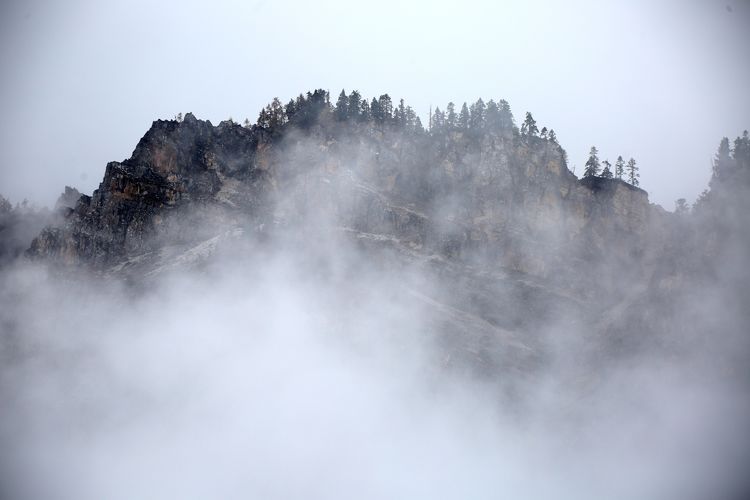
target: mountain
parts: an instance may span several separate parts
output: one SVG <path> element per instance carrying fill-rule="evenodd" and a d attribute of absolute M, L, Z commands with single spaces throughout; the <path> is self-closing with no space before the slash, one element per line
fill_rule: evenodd
<path fill-rule="evenodd" d="M 735 205 L 735 192 L 705 201 L 693 216 L 672 214 L 649 202 L 647 192 L 618 179 L 595 177 L 578 178 L 567 168 L 566 153 L 551 134 L 535 132 L 527 122 L 518 130 L 507 106 L 472 107 L 471 115 L 452 124 L 437 112 L 429 132 L 423 129 L 407 106 L 389 110 L 390 97 L 366 107 L 346 101 L 330 106 L 327 93 L 318 90 L 283 107 L 277 101 L 262 111 L 258 124 L 242 126 L 227 120 L 216 126 L 188 114 L 181 120 L 156 120 L 128 159 L 108 164 L 99 189 L 64 208 L 64 220 L 42 230 L 26 252 L 30 258 L 137 284 L 159 279 L 171 272 L 204 267 L 224 254 L 248 255 L 278 248 L 303 250 L 310 266 L 350 265 L 335 248 L 352 244 L 355 254 L 383 272 L 405 273 L 416 268 L 429 275 L 431 285 L 405 280 L 403 298 L 431 311 L 433 332 L 445 339 L 446 359 L 464 359 L 484 373 L 495 373 L 498 366 L 542 366 L 548 354 L 538 333 L 555 324 L 581 333 L 590 359 L 625 355 L 649 347 L 683 320 L 680 309 L 693 287 L 709 276 L 717 283 L 716 259 L 721 253 L 716 217 L 732 227 L 723 231 L 736 235 L 734 217 L 714 215 Z M 742 235 L 732 244 L 742 252 L 747 241 Z M 746 177 L 738 185 L 747 186 L 747 165 L 735 166 Z"/>

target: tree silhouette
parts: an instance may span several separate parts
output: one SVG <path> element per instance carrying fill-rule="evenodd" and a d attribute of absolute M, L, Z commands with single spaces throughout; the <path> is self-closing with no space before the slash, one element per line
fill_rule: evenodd
<path fill-rule="evenodd" d="M 537 135 L 539 131 L 536 122 L 530 112 L 526 112 L 526 117 L 522 126 L 521 131 L 522 135 L 529 136 L 533 137 Z"/>
<path fill-rule="evenodd" d="M 509 103 L 505 100 L 500 100 L 498 104 L 499 109 L 500 121 L 501 129 L 506 130 L 510 130 L 514 129 L 515 125 L 513 115 L 510 108 Z"/>
<path fill-rule="evenodd" d="M 469 111 L 466 102 L 464 102 L 460 111 L 458 119 L 458 127 L 463 130 L 467 130 L 469 127 Z"/>
<path fill-rule="evenodd" d="M 361 95 L 358 91 L 355 90 L 351 92 L 348 98 L 347 109 L 347 118 L 354 119 L 358 118 L 360 113 Z"/>
<path fill-rule="evenodd" d="M 638 178 L 640 177 L 640 174 L 638 173 L 639 169 L 636 165 L 636 161 L 632 158 L 630 158 L 627 164 L 626 169 L 628 176 L 628 182 L 635 187 L 639 186 Z"/>
<path fill-rule="evenodd" d="M 601 174 L 601 177 L 608 179 L 609 179 L 613 178 L 613 174 L 610 168 L 612 164 L 607 160 L 605 160 L 601 163 L 604 167 Z"/>
<path fill-rule="evenodd" d="M 483 129 L 485 125 L 486 106 L 483 100 L 480 98 L 471 106 L 469 114 L 470 114 L 469 125 L 471 129 L 477 131 Z"/>
<path fill-rule="evenodd" d="M 347 119 L 348 113 L 348 108 L 349 102 L 348 98 L 344 89 L 340 92 L 335 108 L 334 115 L 338 121 L 343 121 Z"/>
<path fill-rule="evenodd" d="M 445 114 L 441 111 L 439 107 L 436 107 L 434 112 L 432 116 L 431 131 L 437 132 L 441 132 L 445 127 Z"/>
<path fill-rule="evenodd" d="M 453 102 L 449 102 L 447 106 L 446 120 L 446 124 L 449 129 L 454 129 L 457 127 L 458 119 L 455 110 L 455 105 Z"/>
<path fill-rule="evenodd" d="M 592 145 L 590 152 L 589 157 L 585 165 L 584 177 L 593 177 L 597 175 L 600 167 L 600 163 L 598 157 L 598 151 L 596 147 Z"/>
<path fill-rule="evenodd" d="M 615 176 L 616 178 L 621 180 L 623 177 L 625 164 L 623 159 L 622 156 L 618 156 L 618 157 L 615 164 Z"/>

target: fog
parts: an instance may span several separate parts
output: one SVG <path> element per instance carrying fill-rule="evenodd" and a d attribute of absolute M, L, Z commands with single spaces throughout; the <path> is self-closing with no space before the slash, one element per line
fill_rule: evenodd
<path fill-rule="evenodd" d="M 653 200 L 670 210 L 678 197 L 693 201 L 706 185 L 716 138 L 742 131 L 750 113 L 748 47 L 750 43 L 750 5 L 745 1 L 588 2 L 510 1 L 350 3 L 336 0 L 312 3 L 291 1 L 257 2 L 135 2 L 49 2 L 9 0 L 0 6 L 0 106 L 4 112 L 0 131 L 0 191 L 14 203 L 27 199 L 49 207 L 64 184 L 89 192 L 98 185 L 100 168 L 108 161 L 128 157 L 134 142 L 156 117 L 166 119 L 188 111 L 216 123 L 227 118 L 256 120 L 258 110 L 275 96 L 294 96 L 302 89 L 323 87 L 335 95 L 342 89 L 406 99 L 426 122 L 430 107 L 491 97 L 508 99 L 517 117 L 530 110 L 541 124 L 554 128 L 580 175 L 590 146 L 598 146 L 604 158 L 635 157 L 642 169 L 642 182 Z"/>
<path fill-rule="evenodd" d="M 747 321 L 742 302 L 727 300 L 737 291 L 722 280 L 708 282 L 703 289 L 681 295 L 673 311 L 664 311 L 661 320 L 675 324 L 658 338 L 644 338 L 636 321 L 628 335 L 644 345 L 630 353 L 610 355 L 609 339 L 599 338 L 586 321 L 572 321 L 562 307 L 552 309 L 522 338 L 496 328 L 494 341 L 510 351 L 490 373 L 477 368 L 480 346 L 456 333 L 446 341 L 439 328 L 444 310 L 468 323 L 475 321 L 457 283 L 446 271 L 400 257 L 397 252 L 361 246 L 375 235 L 340 226 L 340 214 L 363 209 L 352 193 L 364 185 L 345 183 L 374 167 L 355 145 L 341 141 L 340 156 L 353 159 L 349 169 L 332 175 L 316 161 L 328 162 L 315 143 L 289 133 L 277 160 L 278 168 L 300 173 L 280 183 L 268 204 L 283 223 L 274 232 L 250 233 L 217 249 L 211 259 L 130 282 L 20 259 L 0 273 L 0 393 L 4 402 L 0 424 L 0 483 L 4 499 L 248 498 L 480 498 L 663 499 L 740 498 L 747 489 L 748 440 Z M 447 205 L 436 208 L 436 218 L 453 216 L 470 201 L 456 193 Z M 622 266 L 612 276 L 625 296 L 639 292 Z M 742 241 L 720 272 L 738 270 L 748 242 Z M 508 289 L 508 309 L 528 307 L 529 298 Z M 542 363 L 527 365 L 518 352 L 535 354 Z M 217 230 L 209 223 L 206 228 L 189 228 L 194 235 Z M 546 237 L 555 241 L 561 228 L 550 227 Z M 479 253 L 468 261 L 479 266 L 486 257 Z M 742 287 L 747 274 L 734 274 Z"/>
<path fill-rule="evenodd" d="M 391 280 L 359 274 L 366 287 L 310 277 L 297 263 L 279 255 L 259 263 L 212 270 L 207 276 L 170 279 L 136 295 L 115 287 L 57 281 L 39 268 L 19 268 L 3 277 L 2 389 L 4 406 L 1 430 L 4 498 L 264 498 L 498 498 L 705 498 L 731 491 L 747 463 L 746 422 L 750 412 L 747 398 L 737 399 L 734 388 L 710 379 L 675 361 L 641 359 L 631 366 L 598 373 L 589 392 L 563 385 L 573 367 L 562 352 L 546 374 L 529 385 L 519 381 L 525 409 L 520 413 L 501 397 L 494 383 L 440 370 L 431 338 L 420 334 L 425 323 L 422 310 L 407 308 L 396 300 L 400 286 Z"/>
<path fill-rule="evenodd" d="M 715 170 L 709 195 L 689 213 L 673 214 L 648 205 L 643 192 L 618 180 L 600 179 L 603 191 L 587 187 L 565 171 L 564 152 L 580 177 L 591 144 L 599 147 L 601 160 L 635 156 L 651 200 L 670 208 L 678 196 L 692 200 L 707 187 L 717 140 L 747 128 L 750 6 L 747 2 L 611 2 L 607 3 L 499 2 L 375 4 L 270 2 L 206 4 L 91 3 L 5 2 L 0 10 L 0 104 L 5 111 L 0 131 L 0 195 L 50 206 L 66 184 L 92 194 L 109 160 L 127 157 L 153 120 L 192 110 L 200 119 L 251 119 L 275 95 L 285 100 L 311 88 L 358 90 L 367 98 L 386 93 L 413 106 L 425 124 L 431 108 L 483 98 L 508 99 L 518 122 L 530 110 L 541 126 L 554 128 L 560 141 L 487 126 L 417 133 L 402 123 L 337 117 L 327 103 L 310 125 L 241 127 L 225 121 L 217 129 L 195 119 L 155 123 L 156 131 L 130 163 L 111 164 L 125 173 L 87 202 L 68 188 L 67 202 L 50 211 L 0 207 L 0 498 L 12 500 L 463 498 L 696 500 L 748 498 L 750 455 L 750 353 L 748 194 L 750 159 Z M 47 247 L 24 253 L 44 224 L 53 224 Z"/>

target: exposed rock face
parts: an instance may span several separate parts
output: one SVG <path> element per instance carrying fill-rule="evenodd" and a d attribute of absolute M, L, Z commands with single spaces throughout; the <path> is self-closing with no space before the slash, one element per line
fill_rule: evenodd
<path fill-rule="evenodd" d="M 63 225 L 45 229 L 32 244 L 29 253 L 59 260 L 67 264 L 85 263 L 99 267 L 109 266 L 129 257 L 153 251 L 166 243 L 188 243 L 202 240 L 213 235 L 202 230 L 211 226 L 232 224 L 231 211 L 250 215 L 257 200 L 257 177 L 251 164 L 257 137 L 244 128 L 224 123 L 215 127 L 188 114 L 183 122 L 157 121 L 138 144 L 131 158 L 122 162 L 109 162 L 103 180 L 92 196 L 81 196 Z M 238 187 L 229 199 L 221 189 L 230 185 Z"/>
<path fill-rule="evenodd" d="M 434 307 L 437 330 L 465 332 L 458 351 L 480 357 L 479 366 L 489 366 L 509 357 L 531 363 L 539 353 L 528 347 L 529 338 L 515 335 L 539 326 L 546 318 L 569 310 L 575 318 L 590 323 L 585 299 L 595 297 L 600 309 L 621 299 L 631 284 L 622 282 L 622 267 L 633 282 L 648 282 L 664 243 L 658 236 L 669 215 L 649 203 L 646 192 L 618 180 L 576 178 L 567 168 L 561 146 L 547 140 L 510 133 L 474 135 L 457 131 L 434 137 L 356 124 L 343 128 L 321 123 L 303 131 L 288 127 L 281 135 L 258 127 L 246 128 L 227 121 L 217 126 L 188 114 L 183 121 L 156 121 L 126 161 L 108 163 L 102 183 L 91 196 L 81 196 L 62 223 L 46 228 L 32 243 L 27 255 L 70 264 L 84 264 L 112 276 L 151 277 L 180 265 L 188 265 L 208 258 L 220 245 L 233 245 L 244 239 L 261 239 L 282 233 L 294 234 L 303 247 L 327 231 L 336 231 L 371 252 L 395 252 L 403 261 L 428 264 L 452 289 L 450 298 L 414 292 Z M 520 351 L 507 349 L 512 345 L 526 346 Z"/>
<path fill-rule="evenodd" d="M 646 244 L 665 214 L 649 204 L 646 192 L 618 180 L 578 179 L 566 168 L 562 149 L 555 143 L 534 137 L 522 138 L 512 134 L 488 134 L 478 137 L 456 131 L 438 139 L 407 134 L 401 131 L 352 128 L 343 130 L 319 125 L 303 133 L 294 129 L 274 138 L 261 127 L 246 128 L 227 121 L 216 127 L 189 114 L 181 121 L 156 121 L 126 161 L 108 163 L 102 183 L 92 196 L 81 196 L 63 224 L 44 230 L 32 244 L 28 254 L 73 264 L 84 263 L 105 269 L 137 255 L 147 254 L 167 245 L 188 245 L 207 240 L 234 227 L 253 230 L 323 222 L 361 233 L 386 236 L 415 251 L 525 274 L 577 293 L 592 291 L 592 280 L 586 279 L 587 271 L 603 262 L 630 266 L 635 255 L 645 258 L 657 252 Z M 610 291 L 618 287 L 599 274 L 596 285 Z M 648 267 L 638 265 L 635 274 L 646 272 Z"/>

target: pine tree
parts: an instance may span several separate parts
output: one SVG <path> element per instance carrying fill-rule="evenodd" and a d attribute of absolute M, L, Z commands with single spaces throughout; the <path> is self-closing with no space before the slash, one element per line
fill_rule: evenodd
<path fill-rule="evenodd" d="M 584 177 L 592 177 L 597 176 L 600 167 L 600 163 L 598 157 L 598 151 L 596 147 L 592 145 L 590 152 L 589 157 L 585 165 Z"/>
<path fill-rule="evenodd" d="M 445 125 L 445 114 L 437 107 L 436 107 L 432 116 L 432 122 L 430 130 L 434 132 L 440 132 L 444 129 Z"/>
<path fill-rule="evenodd" d="M 624 169 L 625 165 L 622 156 L 618 156 L 618 157 L 615 164 L 615 173 L 614 173 L 616 178 L 622 180 L 624 173 Z"/>
<path fill-rule="evenodd" d="M 425 132 L 423 125 L 419 116 L 416 116 L 415 120 L 414 121 L 413 130 L 418 133 L 422 133 Z"/>
<path fill-rule="evenodd" d="M 373 121 L 377 123 L 383 123 L 384 119 L 384 115 L 380 106 L 379 101 L 375 98 L 373 98 L 370 105 L 370 110 L 372 117 Z"/>
<path fill-rule="evenodd" d="M 557 144 L 558 143 L 556 135 L 553 129 L 550 129 L 548 137 L 551 143 Z"/>
<path fill-rule="evenodd" d="M 545 139 L 547 139 L 548 135 L 548 129 L 545 127 L 543 127 L 540 133 L 540 138 Z"/>
<path fill-rule="evenodd" d="M 340 92 L 335 108 L 335 116 L 337 120 L 342 121 L 346 120 L 348 113 L 348 98 L 344 89 Z"/>
<path fill-rule="evenodd" d="M 718 151 L 714 159 L 712 177 L 708 185 L 713 188 L 717 181 L 721 181 L 729 177 L 734 162 L 733 162 L 728 138 L 724 137 L 721 141 Z"/>
<path fill-rule="evenodd" d="M 514 118 L 510 107 L 508 102 L 504 99 L 499 101 L 498 106 L 499 107 L 500 123 L 501 129 L 506 130 L 513 130 L 515 126 Z"/>
<path fill-rule="evenodd" d="M 533 137 L 537 135 L 539 131 L 536 122 L 530 112 L 526 112 L 526 117 L 522 126 L 521 131 L 522 135 Z"/>
<path fill-rule="evenodd" d="M 372 120 L 371 107 L 367 100 L 363 98 L 360 105 L 360 111 L 359 115 L 360 121 L 365 122 Z"/>
<path fill-rule="evenodd" d="M 607 160 L 605 160 L 601 163 L 604 167 L 601 174 L 601 177 L 608 179 L 614 178 L 612 172 L 610 168 L 612 164 Z"/>
<path fill-rule="evenodd" d="M 457 125 L 458 119 L 455 110 L 455 105 L 453 102 L 449 102 L 447 106 L 446 123 L 448 129 L 455 129 Z"/>
<path fill-rule="evenodd" d="M 275 130 L 286 123 L 286 116 L 283 104 L 281 102 L 278 97 L 274 97 L 268 109 L 269 115 L 269 127 Z"/>
<path fill-rule="evenodd" d="M 486 105 L 480 97 L 471 107 L 469 113 L 469 128 L 477 131 L 483 129 L 485 124 Z"/>
<path fill-rule="evenodd" d="M 393 103 L 391 98 L 388 94 L 384 94 L 379 97 L 379 105 L 382 116 L 385 123 L 391 123 L 393 120 Z"/>
<path fill-rule="evenodd" d="M 402 118 L 403 122 L 402 122 L 404 127 L 411 131 L 415 130 L 417 116 L 413 109 L 409 106 L 406 106 L 403 112 Z"/>
<path fill-rule="evenodd" d="M 632 158 L 630 158 L 627 164 L 626 169 L 628 176 L 628 182 L 633 186 L 638 187 L 639 183 L 638 179 L 641 175 L 638 173 L 639 169 L 636 165 L 636 161 Z"/>
<path fill-rule="evenodd" d="M 403 98 L 399 100 L 399 105 L 395 112 L 394 120 L 397 125 L 403 127 L 407 126 L 406 106 Z"/>
<path fill-rule="evenodd" d="M 458 119 L 458 127 L 463 130 L 467 130 L 469 126 L 469 121 L 470 117 L 468 107 L 465 101 L 460 111 Z"/>
<path fill-rule="evenodd" d="M 257 126 L 264 128 L 268 128 L 270 124 L 270 118 L 268 109 L 267 107 L 261 109 L 257 122 Z"/>
<path fill-rule="evenodd" d="M 290 100 L 286 105 L 285 107 L 285 111 L 287 118 L 287 120 L 291 121 L 294 117 L 297 111 L 296 104 L 294 100 Z"/>
<path fill-rule="evenodd" d="M 497 105 L 494 100 L 490 100 L 487 104 L 485 116 L 485 125 L 488 130 L 492 131 L 496 131 L 500 129 L 500 116 L 499 109 Z"/>
<path fill-rule="evenodd" d="M 348 98 L 347 109 L 347 114 L 348 118 L 352 119 L 356 119 L 359 117 L 361 100 L 361 94 L 355 90 L 351 92 Z"/>
<path fill-rule="evenodd" d="M 741 137 L 737 137 L 734 142 L 734 148 L 732 154 L 735 163 L 735 167 L 739 169 L 745 169 L 750 168 L 750 136 L 747 130 L 745 130 Z"/>

